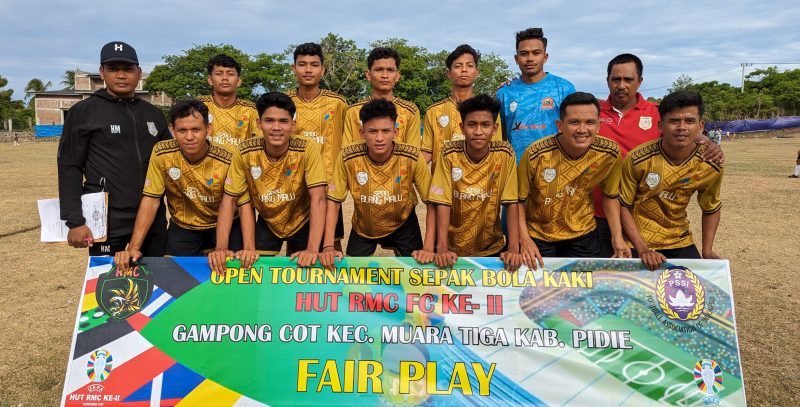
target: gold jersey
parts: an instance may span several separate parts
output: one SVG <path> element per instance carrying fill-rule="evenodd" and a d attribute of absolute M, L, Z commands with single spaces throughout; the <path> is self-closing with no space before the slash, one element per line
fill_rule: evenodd
<path fill-rule="evenodd" d="M 351 227 L 362 237 L 373 239 L 384 237 L 395 231 L 407 220 L 417 203 L 415 186 L 423 202 L 427 203 L 431 177 L 428 167 L 418 147 L 394 142 L 392 156 L 382 165 L 375 164 L 368 155 L 366 143 L 362 141 L 343 148 L 335 164 L 332 183 L 328 185 L 327 198 L 340 203 L 344 201 L 349 190 L 354 201 L 354 210 Z"/>
<path fill-rule="evenodd" d="M 144 185 L 143 195 L 160 199 L 166 194 L 168 208 L 172 221 L 182 228 L 194 230 L 205 230 L 216 227 L 218 210 L 231 161 L 231 153 L 211 143 L 206 155 L 196 163 L 189 163 L 181 151 L 177 140 L 172 139 L 159 142 L 154 146 Z"/>
<path fill-rule="evenodd" d="M 518 198 L 516 163 L 512 146 L 507 141 L 490 141 L 489 152 L 480 162 L 473 162 L 466 154 L 465 140 L 445 142 L 439 162 L 435 168 L 429 194 L 430 203 L 451 206 L 450 221 L 448 232 L 448 241 L 450 249 L 460 256 L 465 257 L 473 256 L 478 257 L 494 255 L 504 247 L 504 238 L 500 224 L 500 205 L 516 203 Z"/>
<path fill-rule="evenodd" d="M 572 159 L 562 150 L 557 135 L 553 135 L 535 142 L 525 149 L 518 166 L 518 176 L 519 200 L 524 202 L 528 232 L 531 237 L 550 242 L 567 240 L 579 237 L 591 232 L 596 228 L 592 198 L 592 191 L 596 186 L 600 186 L 604 195 L 614 198 L 618 197 L 621 157 L 618 144 L 611 140 L 597 136 L 586 152 L 578 159 Z"/>
<path fill-rule="evenodd" d="M 703 161 L 701 156 L 706 147 L 698 145 L 692 155 L 680 163 L 674 163 L 663 153 L 660 139 L 643 144 L 630 152 L 625 159 L 621 170 L 620 198 L 621 204 L 629 208 L 643 238 L 652 250 L 680 248 L 694 244 L 686 209 L 693 194 L 698 191 L 697 200 L 703 212 L 707 214 L 713 213 L 721 209 L 720 191 L 724 171 L 722 165 Z"/>
<path fill-rule="evenodd" d="M 397 97 L 391 102 L 395 105 L 397 112 L 397 117 L 396 126 L 398 130 L 396 140 L 402 143 L 418 147 L 420 146 L 421 139 L 420 128 L 420 115 L 418 107 L 412 102 Z M 346 112 L 345 126 L 342 146 L 346 146 L 362 140 L 360 133 L 362 125 L 359 116 L 360 111 L 363 105 L 372 99 L 367 99 L 358 102 L 349 107 Z"/>
<path fill-rule="evenodd" d="M 319 146 L 316 142 L 301 136 L 292 136 L 289 142 L 289 150 L 277 161 L 270 160 L 265 151 L 265 141 L 263 137 L 248 139 L 239 144 L 239 152 L 234 154 L 229 172 L 230 184 L 225 184 L 225 193 L 236 197 L 247 195 L 239 201 L 240 205 L 251 201 L 261 217 L 264 218 L 271 231 L 280 238 L 287 238 L 295 233 L 310 220 L 310 201 L 309 188 L 327 185 Z"/>
<path fill-rule="evenodd" d="M 436 103 L 430 106 L 425 115 L 421 150 L 432 154 L 432 162 L 436 163 L 440 156 L 442 148 L 445 142 L 464 140 L 464 136 L 460 127 L 462 121 L 456 100 L 451 96 Z M 502 140 L 502 132 L 499 115 L 496 121 L 498 125 L 497 129 L 491 140 L 498 141 Z"/>
<path fill-rule="evenodd" d="M 231 106 L 227 108 L 220 107 L 214 100 L 212 96 L 202 96 L 197 98 L 209 108 L 209 121 L 212 126 L 212 134 L 210 138 L 213 143 L 224 148 L 232 153 L 236 151 L 236 146 L 243 140 L 262 135 L 257 125 L 258 115 L 254 103 L 248 100 L 239 99 Z"/>
<path fill-rule="evenodd" d="M 315 141 L 321 146 L 327 179 L 331 180 L 333 169 L 333 164 L 341 149 L 345 115 L 347 104 L 343 97 L 328 90 L 323 90 L 314 100 L 306 101 L 298 96 L 294 89 L 286 94 L 291 97 L 296 107 L 296 132 Z"/>

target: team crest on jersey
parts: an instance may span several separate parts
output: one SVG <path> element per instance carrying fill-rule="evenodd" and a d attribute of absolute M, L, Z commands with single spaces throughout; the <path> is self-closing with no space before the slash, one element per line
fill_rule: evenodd
<path fill-rule="evenodd" d="M 555 106 L 555 102 L 553 98 L 551 97 L 546 97 L 541 101 L 540 110 L 554 110 Z"/>
<path fill-rule="evenodd" d="M 105 349 L 98 349 L 91 353 L 87 362 L 87 375 L 91 382 L 98 383 L 103 381 L 109 377 L 113 367 L 113 358 L 110 352 Z M 92 385 L 95 386 L 100 386 L 102 389 L 102 385 Z"/>
<path fill-rule="evenodd" d="M 361 171 L 356 174 L 356 178 L 358 183 L 363 186 L 367 183 L 369 178 L 367 173 L 362 171 Z"/>
<path fill-rule="evenodd" d="M 515 112 L 518 106 L 518 104 L 516 101 L 512 101 L 509 105 L 509 109 L 511 112 Z"/>
<path fill-rule="evenodd" d="M 459 181 L 463 176 L 463 172 L 461 168 L 455 167 L 453 167 L 451 172 L 452 180 L 455 182 Z"/>
<path fill-rule="evenodd" d="M 152 122 L 148 121 L 147 124 L 149 133 L 154 137 L 158 135 L 158 130 L 154 122 Z"/>
<path fill-rule="evenodd" d="M 168 174 L 172 180 L 177 181 L 181 176 L 181 172 L 179 168 L 175 167 L 171 167 L 168 171 Z"/>
<path fill-rule="evenodd" d="M 404 128 L 406 124 L 406 120 L 402 117 L 398 116 L 396 122 L 395 126 L 397 129 Z"/>
<path fill-rule="evenodd" d="M 209 113 L 208 114 L 208 119 L 209 123 L 212 123 L 214 119 L 214 118 L 213 114 Z"/>
<path fill-rule="evenodd" d="M 647 176 L 645 181 L 648 186 L 652 189 L 654 189 L 660 182 L 660 178 L 661 180 L 660 174 L 650 172 Z"/>
<path fill-rule="evenodd" d="M 109 271 L 99 276 L 95 296 L 99 307 L 111 318 L 120 320 L 125 319 L 140 311 L 151 297 L 153 290 L 153 276 L 141 265 L 135 264 L 127 270 L 123 271 L 115 266 Z"/>
<path fill-rule="evenodd" d="M 640 129 L 644 130 L 648 130 L 652 128 L 652 117 L 646 116 L 642 116 L 639 121 L 639 125 Z"/>
<path fill-rule="evenodd" d="M 251 175 L 254 180 L 257 180 L 262 174 L 262 168 L 259 166 L 252 166 L 250 169 Z"/>
<path fill-rule="evenodd" d="M 556 177 L 557 173 L 555 168 L 545 168 L 543 171 L 543 179 L 548 183 L 552 182 Z"/>
<path fill-rule="evenodd" d="M 447 115 L 442 115 L 438 117 L 438 122 L 440 126 L 444 128 L 445 127 L 449 124 L 450 120 L 449 116 Z"/>
<path fill-rule="evenodd" d="M 705 406 L 710 404 L 719 405 L 721 401 L 716 394 L 724 389 L 723 382 L 723 376 L 721 368 L 716 361 L 709 359 L 702 359 L 694 365 L 693 376 L 696 384 L 700 392 L 705 396 L 703 400 Z"/>

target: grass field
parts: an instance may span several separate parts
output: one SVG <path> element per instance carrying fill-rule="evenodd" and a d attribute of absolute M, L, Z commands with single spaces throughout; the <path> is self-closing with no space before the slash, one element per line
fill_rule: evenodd
<path fill-rule="evenodd" d="M 800 406 L 800 278 L 795 276 L 800 270 L 800 180 L 786 178 L 793 168 L 800 141 L 799 133 L 795 138 L 747 139 L 728 142 L 723 145 L 726 155 L 722 218 L 715 246 L 716 252 L 731 261 L 736 309 L 736 317 L 748 402 L 755 406 Z M 75 316 L 87 261 L 87 251 L 40 243 L 36 199 L 57 196 L 56 143 L 27 143 L 15 148 L 11 143 L 1 143 L 0 148 L 0 174 L 3 196 L 0 200 L 0 322 L 0 377 L 0 406 L 56 406 L 60 399 Z M 693 203 L 691 214 L 695 229 L 695 236 L 699 236 L 699 210 Z M 349 219 L 349 207 L 344 218 Z"/>

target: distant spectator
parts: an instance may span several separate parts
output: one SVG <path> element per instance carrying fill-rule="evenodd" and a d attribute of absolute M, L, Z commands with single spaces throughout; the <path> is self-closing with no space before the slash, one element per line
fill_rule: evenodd
<path fill-rule="evenodd" d="M 18 146 L 20 144 L 19 141 L 19 136 L 18 134 L 14 134 L 14 146 Z"/>
<path fill-rule="evenodd" d="M 800 178 L 800 150 L 798 150 L 798 154 L 796 160 L 796 164 L 795 169 L 793 174 L 788 177 L 791 178 Z"/>

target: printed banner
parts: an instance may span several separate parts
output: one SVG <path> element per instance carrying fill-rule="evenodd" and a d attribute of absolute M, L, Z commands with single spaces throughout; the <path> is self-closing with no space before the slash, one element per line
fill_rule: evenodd
<path fill-rule="evenodd" d="M 507 272 L 497 258 L 461 258 L 451 270 L 419 265 L 411 258 L 346 258 L 335 271 L 316 267 L 299 269 L 285 257 L 264 257 L 248 270 L 230 266 L 223 277 L 211 272 L 205 258 L 145 258 L 127 274 L 112 267 L 110 258 L 90 258 L 66 375 L 62 406 L 233 406 L 362 405 L 367 406 L 522 405 L 745 405 L 728 261 L 677 260 L 654 272 L 643 269 L 639 260 L 546 259 L 545 270 Z"/>

